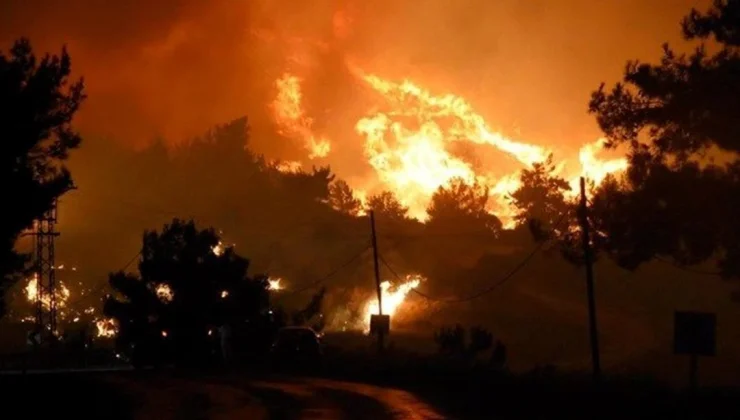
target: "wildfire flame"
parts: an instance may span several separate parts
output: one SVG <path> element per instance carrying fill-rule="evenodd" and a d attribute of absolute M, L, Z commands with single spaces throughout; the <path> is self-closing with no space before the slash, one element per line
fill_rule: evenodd
<path fill-rule="evenodd" d="M 295 161 L 279 161 L 281 162 L 276 162 L 274 166 L 277 171 L 285 173 L 299 173 L 302 169 L 302 163 Z"/>
<path fill-rule="evenodd" d="M 29 280 L 24 290 L 28 301 L 32 303 L 35 303 L 39 297 L 39 288 L 38 275 L 34 274 Z M 55 289 L 55 300 L 57 309 L 64 308 L 70 296 L 70 291 L 60 280 Z M 41 304 L 45 310 L 49 310 L 51 307 L 51 297 L 49 293 L 41 292 Z"/>
<path fill-rule="evenodd" d="M 99 319 L 95 321 L 95 325 L 97 330 L 97 337 L 108 338 L 115 337 L 118 331 L 118 327 L 115 320 L 111 318 L 105 319 Z"/>
<path fill-rule="evenodd" d="M 441 186 L 447 186 L 453 178 L 459 178 L 469 185 L 477 182 L 488 186 L 492 201 L 489 210 L 498 216 L 506 228 L 514 228 L 515 209 L 511 208 L 509 197 L 520 185 L 518 172 L 501 176 L 475 170 L 471 164 L 449 152 L 448 148 L 456 142 L 467 142 L 482 146 L 492 146 L 509 155 L 529 169 L 535 163 L 545 161 L 552 151 L 546 148 L 513 140 L 491 130 L 482 116 L 474 111 L 471 105 L 462 98 L 451 94 L 436 96 L 408 80 L 396 83 L 359 72 L 361 77 L 374 91 L 382 96 L 386 106 L 385 111 L 361 119 L 356 126 L 356 131 L 365 137 L 365 153 L 385 187 L 391 189 L 410 209 L 411 216 L 423 220 L 427 217 L 426 209 L 433 194 Z M 628 166 L 625 158 L 601 161 L 595 156 L 604 147 L 603 139 L 594 144 L 587 144 L 580 150 L 579 157 L 582 168 L 580 175 L 586 176 L 597 185 L 609 174 L 622 171 Z M 570 184 L 578 185 L 577 175 Z"/>
<path fill-rule="evenodd" d="M 409 80 L 398 82 L 390 81 L 351 67 L 351 73 L 379 97 L 381 103 L 376 110 L 358 120 L 354 130 L 364 138 L 364 154 L 377 176 L 376 182 L 356 179 L 352 185 L 356 198 L 363 200 L 367 194 L 387 190 L 393 192 L 402 204 L 409 208 L 409 215 L 421 221 L 427 218 L 426 210 L 433 195 L 439 187 L 449 185 L 451 180 L 458 178 L 469 185 L 478 183 L 488 188 L 490 199 L 488 210 L 500 218 L 505 228 L 514 228 L 516 210 L 512 207 L 510 196 L 520 185 L 519 171 L 502 175 L 477 168 L 470 162 L 450 151 L 455 144 L 465 143 L 480 147 L 492 147 L 508 155 L 525 168 L 546 160 L 553 152 L 548 148 L 511 139 L 493 130 L 481 115 L 464 99 L 453 94 L 435 95 Z M 316 135 L 312 133 L 312 120 L 306 116 L 301 104 L 302 96 L 299 77 L 285 72 L 276 82 L 278 94 L 272 104 L 274 117 L 283 132 L 302 139 L 310 153 L 309 157 L 326 156 L 329 150 L 329 144 L 326 138 L 326 153 L 322 153 L 316 144 Z M 593 143 L 584 145 L 579 152 L 580 171 L 560 160 L 556 166 L 561 173 L 566 166 L 570 169 L 563 175 L 569 182 L 574 196 L 578 191 L 579 176 L 585 176 L 597 186 L 609 174 L 623 172 L 627 167 L 627 160 L 623 158 L 608 160 L 599 159 L 597 155 L 604 147 L 604 140 L 600 139 Z M 283 172 L 296 172 L 301 170 L 301 162 L 291 161 L 276 164 L 276 169 Z"/>
<path fill-rule="evenodd" d="M 587 144 L 582 147 L 579 152 L 579 159 L 582 168 L 581 175 L 585 177 L 596 185 L 600 184 L 609 174 L 615 174 L 625 171 L 628 167 L 628 161 L 625 157 L 606 160 L 600 160 L 597 155 L 604 147 L 606 140 L 602 138 L 591 144 Z M 575 177 L 570 181 L 571 191 L 578 191 L 579 177 Z"/>
<path fill-rule="evenodd" d="M 314 136 L 312 129 L 313 120 L 305 115 L 302 106 L 301 80 L 297 76 L 286 73 L 275 82 L 277 95 L 272 104 L 272 108 L 275 120 L 279 127 L 281 134 L 303 141 L 305 147 L 309 152 L 310 159 L 327 157 L 331 149 L 331 144 L 326 138 Z"/>
<path fill-rule="evenodd" d="M 282 279 L 280 278 L 269 278 L 268 281 L 268 290 L 275 291 L 279 291 L 284 289 L 285 288 L 281 284 Z"/>
<path fill-rule="evenodd" d="M 382 314 L 393 316 L 402 305 L 406 297 L 414 288 L 418 287 L 421 281 L 422 277 L 418 275 L 408 275 L 404 283 L 394 287 L 388 280 L 381 283 L 382 309 Z M 365 315 L 364 318 L 366 323 L 365 328 L 365 332 L 369 331 L 369 325 L 371 316 L 375 314 L 379 314 L 378 307 L 378 303 L 375 296 L 366 303 Z"/>
<path fill-rule="evenodd" d="M 172 301 L 174 297 L 174 293 L 171 289 L 169 285 L 162 283 L 157 286 L 156 291 L 157 297 L 163 302 L 168 303 Z"/>
<path fill-rule="evenodd" d="M 217 256 L 221 256 L 223 253 L 225 249 L 222 242 L 220 240 L 216 245 L 211 248 L 212 252 Z"/>

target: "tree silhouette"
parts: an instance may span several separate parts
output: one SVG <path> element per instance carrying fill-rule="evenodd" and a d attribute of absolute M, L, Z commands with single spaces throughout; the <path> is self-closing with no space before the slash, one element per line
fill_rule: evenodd
<path fill-rule="evenodd" d="M 468 331 L 458 324 L 453 327 L 444 327 L 435 332 L 434 337 L 439 353 L 444 356 L 459 359 L 468 362 L 474 361 L 477 355 L 490 349 L 495 341 L 492 333 L 484 328 L 479 326 L 470 327 Z"/>
<path fill-rule="evenodd" d="M 333 208 L 342 213 L 353 216 L 357 216 L 362 210 L 362 204 L 359 199 L 355 198 L 353 191 L 349 185 L 343 180 L 335 180 L 330 187 L 329 203 Z"/>
<path fill-rule="evenodd" d="M 517 210 L 515 218 L 518 224 L 529 224 L 535 239 L 541 240 L 551 237 L 556 234 L 556 230 L 563 230 L 563 218 L 566 213 L 572 210 L 572 204 L 565 198 L 565 192 L 570 191 L 570 185 L 563 179 L 555 175 L 555 168 L 552 161 L 552 155 L 544 162 L 535 163 L 531 169 L 524 169 L 520 176 L 521 186 L 511 194 L 511 201 Z"/>
<path fill-rule="evenodd" d="M 139 349 L 164 349 L 163 359 L 181 362 L 200 361 L 208 351 L 214 331 L 221 325 L 242 325 L 247 321 L 255 322 L 262 318 L 269 304 L 266 279 L 262 277 L 253 279 L 247 277 L 249 261 L 235 254 L 232 248 L 218 249 L 219 237 L 212 229 L 198 230 L 193 221 L 187 222 L 175 219 L 160 232 L 150 231 L 144 233 L 138 276 L 121 273 L 110 274 L 110 284 L 122 298 L 112 297 L 105 303 L 105 314 L 116 319 L 120 329 L 118 340 L 121 347 L 128 349 L 133 345 Z"/>
<path fill-rule="evenodd" d="M 721 48 L 710 55 L 702 43 L 690 55 L 678 55 L 666 44 L 659 64 L 628 62 L 623 82 L 606 91 L 603 85 L 592 95 L 589 107 L 613 146 L 625 144 L 630 148 L 630 167 L 624 179 L 605 182 L 593 200 L 592 213 L 596 231 L 604 233 L 602 246 L 611 253 L 621 265 L 633 268 L 656 255 L 668 256 L 683 264 L 692 264 L 720 255 L 719 264 L 727 277 L 740 277 L 740 224 L 736 215 L 740 212 L 740 160 L 730 157 L 730 164 L 715 164 L 709 157 L 713 149 L 728 152 L 740 152 L 740 61 L 740 0 L 716 1 L 706 14 L 694 10 L 681 22 L 686 40 L 705 40 L 712 36 Z"/>
<path fill-rule="evenodd" d="M 482 233 L 489 232 L 496 235 L 503 227 L 499 219 L 486 210 L 489 197 L 488 190 L 482 185 L 476 183 L 469 185 L 462 179 L 457 178 L 452 180 L 448 186 L 441 186 L 433 195 L 427 210 L 429 218 L 427 225 L 431 231 L 444 232 L 453 232 Z"/>
<path fill-rule="evenodd" d="M 694 153 L 713 145 L 729 151 L 740 151 L 740 118 L 735 110 L 740 106 L 740 58 L 737 32 L 740 24 L 737 14 L 740 7 L 737 0 L 715 1 L 715 5 L 705 16 L 694 10 L 683 21 L 684 36 L 688 39 L 704 39 L 714 34 L 722 47 L 720 51 L 710 56 L 702 43 L 691 55 L 677 55 L 666 43 L 660 64 L 654 65 L 634 61 L 628 63 L 623 83 L 618 84 L 607 93 L 602 85 L 592 96 L 589 108 L 613 145 L 629 141 L 637 149 L 639 135 L 646 132 L 653 147 L 661 154 L 669 153 L 684 161 Z"/>
<path fill-rule="evenodd" d="M 562 178 L 556 175 L 556 169 L 552 162 L 552 155 L 546 161 L 534 164 L 532 168 L 523 170 L 520 177 L 521 186 L 511 195 L 511 200 L 517 211 L 515 218 L 520 225 L 526 224 L 535 241 L 548 241 L 560 251 L 560 255 L 567 261 L 576 265 L 583 264 L 583 254 L 581 244 L 580 230 L 577 225 L 578 202 L 565 196 L 571 189 L 570 185 Z M 603 242 L 595 231 L 592 235 L 592 241 L 596 244 Z"/>
<path fill-rule="evenodd" d="M 384 191 L 380 193 L 369 197 L 367 202 L 367 206 L 374 211 L 376 218 L 391 222 L 402 222 L 407 219 L 408 207 L 403 206 L 391 191 Z"/>
<path fill-rule="evenodd" d="M 33 53 L 30 42 L 26 39 L 17 40 L 8 53 L 0 53 L 0 126 L 4 129 L 3 140 L 0 144 L 0 183 L 3 187 L 5 205 L 0 230 L 0 317 L 5 313 L 5 292 L 18 278 L 26 259 L 14 250 L 15 243 L 22 231 L 32 226 L 33 222 L 51 208 L 55 200 L 72 187 L 72 178 L 63 163 L 67 158 L 69 150 L 79 146 L 81 138 L 70 124 L 85 97 L 83 81 L 70 82 L 71 60 L 65 48 L 60 55 L 46 55 L 39 60 Z"/>

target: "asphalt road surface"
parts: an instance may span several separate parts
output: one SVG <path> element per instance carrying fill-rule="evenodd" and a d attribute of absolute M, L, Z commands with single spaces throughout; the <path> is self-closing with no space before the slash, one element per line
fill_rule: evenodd
<path fill-rule="evenodd" d="M 145 380 L 123 377 L 111 376 L 106 379 L 108 384 L 124 390 L 135 402 L 131 415 L 135 419 L 321 419 L 442 419 L 447 418 L 432 407 L 408 392 L 368 385 L 321 379 L 306 379 L 284 378 L 264 380 L 248 380 L 233 376 L 202 379 L 191 379 L 156 377 Z"/>

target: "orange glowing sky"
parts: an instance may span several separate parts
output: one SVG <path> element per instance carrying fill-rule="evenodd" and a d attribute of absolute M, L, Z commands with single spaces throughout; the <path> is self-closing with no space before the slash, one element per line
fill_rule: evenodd
<path fill-rule="evenodd" d="M 662 41 L 678 42 L 680 18 L 693 6 L 707 3 L 699 0 L 607 0 L 596 2 L 585 0 L 498 0 L 338 1 L 319 0 L 310 2 L 283 1 L 181 0 L 99 2 L 95 0 L 9 0 L 0 4 L 0 41 L 5 48 L 18 35 L 28 35 L 39 49 L 56 51 L 63 42 L 69 45 L 76 71 L 87 79 L 90 98 L 78 120 L 84 130 L 137 145 L 162 135 L 173 142 L 199 133 L 210 126 L 248 113 L 253 118 L 256 134 L 270 129 L 259 126 L 275 74 L 298 62 L 311 67 L 313 108 L 334 114 L 320 124 L 334 123 L 357 108 L 343 72 L 343 61 L 351 59 L 365 69 L 388 78 L 409 77 L 432 90 L 442 89 L 466 97 L 489 121 L 505 131 L 534 142 L 577 146 L 598 136 L 598 129 L 585 111 L 588 94 L 602 81 L 617 80 L 627 58 L 655 59 Z"/>

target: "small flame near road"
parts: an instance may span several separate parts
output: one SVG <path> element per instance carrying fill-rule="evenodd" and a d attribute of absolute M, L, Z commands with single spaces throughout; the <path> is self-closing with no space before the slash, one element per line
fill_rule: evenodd
<path fill-rule="evenodd" d="M 420 284 L 424 277 L 417 274 L 407 275 L 404 282 L 395 286 L 389 281 L 385 281 L 381 283 L 382 304 L 382 314 L 389 315 L 393 318 L 403 306 L 403 304 L 408 294 Z M 364 328 L 365 332 L 369 332 L 369 328 L 371 316 L 379 313 L 378 306 L 377 297 L 373 296 L 365 305 Z"/>

